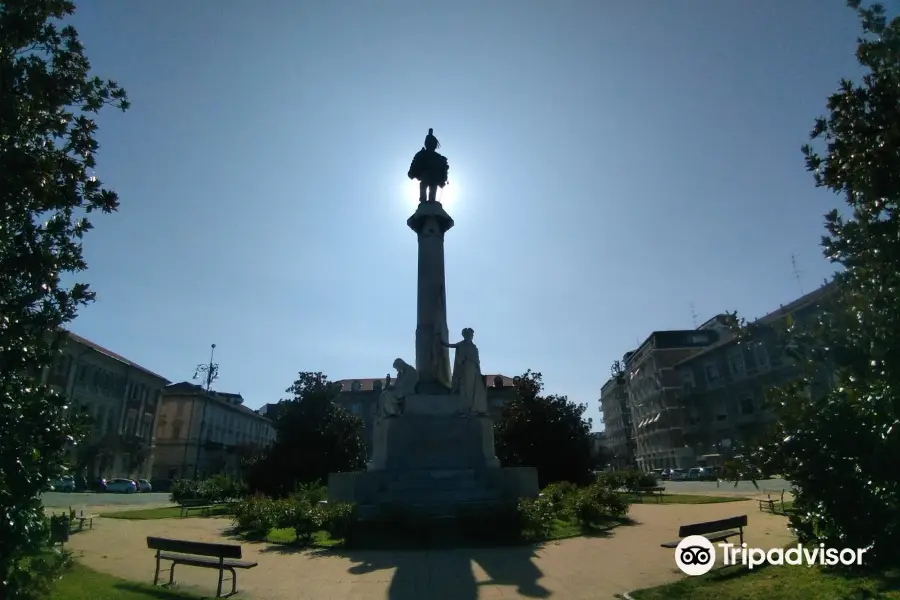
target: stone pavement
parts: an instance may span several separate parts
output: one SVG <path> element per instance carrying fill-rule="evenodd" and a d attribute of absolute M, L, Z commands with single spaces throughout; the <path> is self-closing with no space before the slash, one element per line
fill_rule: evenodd
<path fill-rule="evenodd" d="M 608 537 L 576 538 L 536 546 L 418 551 L 326 551 L 304 550 L 262 543 L 243 543 L 245 559 L 258 561 L 258 568 L 238 572 L 239 597 L 260 600 L 332 599 L 449 600 L 552 598 L 563 600 L 608 599 L 623 592 L 666 583 L 682 578 L 674 563 L 673 551 L 661 548 L 660 543 L 677 538 L 678 525 L 747 514 L 750 520 L 744 540 L 751 546 L 766 548 L 781 547 L 793 540 L 784 517 L 759 512 L 756 500 L 729 503 L 698 505 L 656 505 L 652 503 L 633 505 L 629 516 L 639 524 L 615 528 Z M 83 564 L 102 572 L 137 581 L 152 582 L 155 560 L 146 546 L 146 536 L 151 535 L 203 541 L 223 541 L 231 521 L 221 518 L 196 518 L 134 521 L 102 518 L 95 521 L 94 530 L 73 535 L 69 546 Z M 217 574 L 213 570 L 178 567 L 175 575 L 180 587 L 205 595 L 214 595 Z"/>

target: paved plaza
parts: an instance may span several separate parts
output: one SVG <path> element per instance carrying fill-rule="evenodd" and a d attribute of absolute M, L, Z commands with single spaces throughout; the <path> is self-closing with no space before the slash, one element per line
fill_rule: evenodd
<path fill-rule="evenodd" d="M 747 514 L 750 522 L 744 539 L 749 545 L 767 548 L 784 546 L 792 540 L 785 517 L 759 512 L 756 500 L 702 505 L 675 505 L 635 504 L 629 514 L 638 524 L 616 528 L 608 537 L 576 538 L 533 546 L 415 551 L 378 551 L 304 550 L 263 543 L 243 543 L 245 559 L 259 562 L 258 568 L 238 573 L 239 596 L 253 600 L 342 599 L 374 599 L 409 600 L 425 598 L 462 600 L 511 598 L 607 599 L 626 591 L 672 582 L 682 576 L 675 566 L 672 550 L 662 549 L 659 544 L 676 538 L 678 525 Z M 102 572 L 145 583 L 153 581 L 154 553 L 146 548 L 146 536 L 151 535 L 211 542 L 227 540 L 228 518 L 195 518 L 140 521 L 98 518 L 93 530 L 73 535 L 69 546 L 83 564 Z M 179 587 L 205 595 L 215 594 L 216 574 L 213 570 L 178 567 L 176 577 Z"/>

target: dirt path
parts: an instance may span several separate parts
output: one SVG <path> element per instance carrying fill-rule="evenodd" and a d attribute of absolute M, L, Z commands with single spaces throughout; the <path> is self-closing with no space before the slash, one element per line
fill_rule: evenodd
<path fill-rule="evenodd" d="M 239 596 L 256 600 L 342 599 L 441 600 L 510 599 L 514 598 L 607 599 L 618 593 L 673 581 L 682 577 L 674 564 L 673 551 L 661 548 L 660 543 L 677 538 L 678 525 L 747 514 L 750 520 L 744 540 L 751 546 L 766 548 L 781 547 L 792 540 L 784 517 L 759 512 L 756 500 L 702 505 L 672 505 L 634 504 L 629 515 L 640 524 L 616 528 L 609 537 L 578 538 L 553 542 L 537 547 L 419 551 L 303 551 L 264 543 L 244 544 L 244 559 L 258 561 L 259 567 L 238 573 Z M 203 541 L 221 541 L 230 524 L 228 519 L 195 518 L 135 521 L 102 518 L 95 521 L 94 530 L 73 535 L 70 545 L 84 565 L 123 578 L 146 582 L 152 581 L 155 563 L 152 552 L 146 548 L 146 536 L 151 535 Z M 175 575 L 180 587 L 213 596 L 217 574 L 213 570 L 178 567 Z"/>

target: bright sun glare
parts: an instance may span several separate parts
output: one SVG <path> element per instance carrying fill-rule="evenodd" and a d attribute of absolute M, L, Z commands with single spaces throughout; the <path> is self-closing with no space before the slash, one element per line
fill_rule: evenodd
<path fill-rule="evenodd" d="M 458 183 L 454 179 L 442 188 L 438 188 L 437 193 L 437 200 L 444 206 L 448 208 L 454 205 L 459 192 Z M 404 187 L 404 197 L 413 205 L 417 205 L 419 200 L 419 180 L 406 180 Z"/>

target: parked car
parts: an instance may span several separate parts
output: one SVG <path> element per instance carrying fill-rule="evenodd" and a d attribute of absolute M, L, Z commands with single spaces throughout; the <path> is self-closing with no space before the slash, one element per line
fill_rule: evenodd
<path fill-rule="evenodd" d="M 55 480 L 51 481 L 51 490 L 59 492 L 68 492 L 70 493 L 75 491 L 75 482 L 73 477 L 65 475 Z"/>
<path fill-rule="evenodd" d="M 106 491 L 114 493 L 134 493 L 137 491 L 137 487 L 134 481 L 122 478 L 116 478 L 106 482 Z"/>
<path fill-rule="evenodd" d="M 721 477 L 722 469 L 721 467 L 703 467 L 701 470 L 700 479 L 707 481 L 715 481 Z"/>
<path fill-rule="evenodd" d="M 652 475 L 658 480 L 664 479 L 663 478 L 663 474 L 664 470 L 662 469 L 654 469 L 649 473 Z"/>
<path fill-rule="evenodd" d="M 701 475 L 703 471 L 703 469 L 699 467 L 695 467 L 688 470 L 686 479 L 693 481 L 698 481 L 701 479 Z"/>
<path fill-rule="evenodd" d="M 103 477 L 95 479 L 91 482 L 91 489 L 96 492 L 107 492 L 107 480 Z"/>
<path fill-rule="evenodd" d="M 670 481 L 680 481 L 687 480 L 687 469 L 681 469 L 675 468 L 677 469 L 670 469 L 669 476 Z"/>
<path fill-rule="evenodd" d="M 669 480 L 672 469 L 668 468 L 663 469 L 659 478 L 659 479 L 664 480 Z"/>
<path fill-rule="evenodd" d="M 152 491 L 152 487 L 149 481 L 145 479 L 138 479 L 137 482 L 138 491 L 141 492 L 147 493 Z"/>

